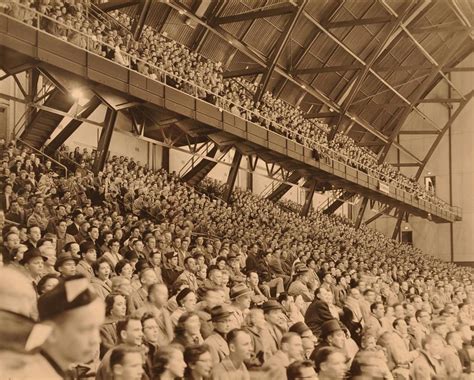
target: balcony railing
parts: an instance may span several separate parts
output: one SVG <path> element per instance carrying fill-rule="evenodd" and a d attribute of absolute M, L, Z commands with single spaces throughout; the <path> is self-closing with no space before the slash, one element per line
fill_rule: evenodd
<path fill-rule="evenodd" d="M 336 163 L 343 172 L 347 173 L 347 169 L 359 171 L 375 181 L 394 186 L 403 198 L 409 199 L 413 197 L 428 204 L 432 208 L 437 208 L 460 217 L 462 212 L 459 207 L 449 205 L 442 200 L 430 194 L 424 194 L 427 198 L 420 198 L 413 192 L 407 191 L 409 185 L 392 178 L 387 178 L 386 174 L 376 169 L 372 168 L 353 158 L 349 157 L 295 131 L 261 115 L 253 110 L 238 106 L 241 115 L 247 115 L 247 119 L 235 114 L 234 116 L 243 120 L 257 123 L 264 128 L 275 132 L 310 149 L 316 149 L 322 162 L 331 167 Z M 25 24 L 40 32 L 46 33 L 70 45 L 105 59 L 102 55 L 97 54 L 97 46 L 106 46 L 115 51 L 116 47 L 103 41 L 97 42 L 96 38 L 73 28 L 39 12 L 34 9 L 15 3 L 19 7 L 24 8 L 25 13 L 29 12 L 28 21 L 18 19 L 6 14 L 0 13 L 1 17 L 5 17 Z M 121 55 L 129 62 L 133 59 L 147 67 L 153 69 L 155 78 L 151 78 L 164 85 L 172 87 L 189 95 L 196 99 L 203 100 L 198 94 L 212 94 L 215 98 L 217 107 L 229 110 L 233 102 L 218 94 L 163 69 L 149 62 L 133 56 L 120 50 Z M 46 31 L 41 27 L 43 19 L 56 25 L 57 29 L 70 30 L 83 36 L 86 42 L 85 48 L 72 43 L 61 37 Z M 181 86 L 170 86 L 171 82 Z M 147 75 L 140 73 L 150 78 L 150 71 Z"/>

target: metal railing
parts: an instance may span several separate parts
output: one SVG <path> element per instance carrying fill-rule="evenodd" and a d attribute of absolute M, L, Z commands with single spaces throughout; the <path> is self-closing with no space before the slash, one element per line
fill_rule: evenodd
<path fill-rule="evenodd" d="M 338 189 L 334 190 L 333 189 L 327 199 L 317 206 L 315 210 L 317 212 L 321 212 L 332 204 L 334 201 L 339 200 L 343 202 L 347 202 L 340 198 L 344 193 L 344 190 Z"/>
<path fill-rule="evenodd" d="M 208 141 L 199 146 L 197 150 L 193 152 L 190 152 L 192 155 L 188 161 L 182 166 L 177 175 L 181 178 L 182 177 L 195 166 L 197 162 L 196 157 L 196 155 L 201 155 L 202 159 L 206 159 L 204 157 L 205 155 L 206 157 L 209 152 L 211 143 Z"/>
<path fill-rule="evenodd" d="M 25 8 L 29 12 L 35 15 L 33 25 L 5 14 L 0 15 L 25 23 L 39 31 L 47 33 L 70 45 L 97 55 L 103 58 L 97 51 L 97 43 L 99 47 L 106 46 L 126 58 L 125 62 L 135 61 L 143 63 L 143 67 L 153 69 L 158 75 L 153 72 L 146 74 L 139 72 L 140 74 L 155 80 L 163 84 L 180 90 L 196 99 L 203 100 L 198 94 L 212 94 L 217 100 L 215 105 L 221 108 L 230 109 L 233 102 L 217 93 L 213 93 L 211 89 L 205 88 L 167 71 L 146 61 L 122 51 L 117 48 L 102 41 L 98 43 L 95 38 L 60 22 L 35 10 L 16 3 L 16 6 Z M 256 111 L 247 109 L 241 106 L 237 106 L 242 114 L 250 116 L 246 118 L 237 115 L 233 115 L 245 121 L 257 122 L 262 127 L 268 130 L 272 130 L 276 133 L 280 132 L 283 136 L 310 149 L 316 149 L 321 157 L 330 161 L 330 166 L 334 166 L 332 162 L 336 160 L 338 164 L 353 170 L 361 170 L 369 177 L 396 187 L 408 195 L 407 199 L 414 196 L 415 188 L 411 192 L 406 190 L 409 184 L 401 182 L 397 179 L 388 178 L 386 174 L 370 167 L 354 159 L 323 145 L 319 142 L 305 136 L 295 131 L 261 115 Z M 41 28 L 41 18 L 57 24 L 59 29 L 69 30 L 82 36 L 86 39 L 86 49 L 53 34 L 49 33 Z M 423 194 L 428 199 L 419 199 L 433 207 L 459 215 L 460 208 L 450 205 L 438 198 L 427 194 Z M 122 65 L 114 61 L 117 64 L 128 68 L 128 64 Z M 174 86 L 169 84 L 174 82 Z"/>
<path fill-rule="evenodd" d="M 42 151 L 32 146 L 21 139 L 19 138 L 18 138 L 14 141 L 18 142 L 28 148 L 32 150 L 43 157 L 45 159 L 50 161 L 54 164 L 58 166 L 64 171 L 64 175 L 67 180 L 68 175 L 68 171 L 67 167 L 55 159 L 50 156 L 46 154 Z"/>

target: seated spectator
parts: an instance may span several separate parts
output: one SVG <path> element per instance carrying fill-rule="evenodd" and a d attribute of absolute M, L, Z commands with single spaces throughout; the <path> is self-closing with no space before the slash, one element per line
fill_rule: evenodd
<path fill-rule="evenodd" d="M 323 380 L 340 380 L 344 379 L 347 371 L 346 358 L 343 352 L 336 348 L 332 347 L 324 347 L 315 355 L 314 360 L 316 372 L 318 373 L 318 379 Z"/>
<path fill-rule="evenodd" d="M 227 335 L 226 341 L 229 349 L 229 356 L 227 357 L 214 367 L 212 373 L 212 378 L 216 380 L 238 379 L 249 380 L 250 378 L 249 374 L 244 362 L 250 359 L 252 351 L 252 348 L 250 336 L 243 330 L 239 329 L 235 329 L 230 331 Z"/>
<path fill-rule="evenodd" d="M 110 294 L 111 290 L 111 282 L 110 277 L 112 270 L 110 263 L 106 258 L 102 257 L 95 261 L 92 265 L 95 277 L 91 278 L 91 283 L 94 288 L 101 299 L 104 300 Z"/>
<path fill-rule="evenodd" d="M 118 343 L 117 328 L 117 321 L 124 319 L 127 315 L 126 300 L 121 294 L 113 293 L 106 296 L 105 301 L 105 320 L 100 330 L 101 341 L 100 356 L 101 357 Z"/>
<path fill-rule="evenodd" d="M 112 377 L 115 380 L 141 379 L 144 373 L 143 362 L 143 355 L 141 350 L 137 348 L 124 346 L 120 346 L 115 348 L 114 348 L 110 356 L 110 362 Z"/>
<path fill-rule="evenodd" d="M 156 354 L 153 361 L 153 365 L 152 374 L 153 378 L 168 379 L 179 378 L 183 377 L 186 367 L 186 363 L 184 360 L 182 351 L 179 347 L 172 345 L 159 350 Z"/>
<path fill-rule="evenodd" d="M 293 380 L 304 379 L 315 380 L 318 378 L 314 368 L 314 364 L 308 360 L 304 360 L 302 361 L 296 361 L 290 364 L 287 369 L 286 374 L 288 380 Z"/>
<path fill-rule="evenodd" d="M 208 348 L 206 345 L 196 345 L 187 347 L 184 352 L 184 360 L 187 366 L 185 370 L 184 378 L 197 379 L 204 379 L 209 378 L 211 373 L 212 367 L 212 358 Z"/>

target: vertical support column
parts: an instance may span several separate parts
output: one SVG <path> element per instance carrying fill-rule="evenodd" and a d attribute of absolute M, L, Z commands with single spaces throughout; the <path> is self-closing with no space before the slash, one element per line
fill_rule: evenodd
<path fill-rule="evenodd" d="M 392 235 L 392 239 L 400 241 L 400 235 L 399 237 L 401 225 L 404 215 L 404 211 L 402 210 L 398 210 L 398 215 L 396 224 Z"/>
<path fill-rule="evenodd" d="M 311 184 L 309 191 L 306 194 L 305 202 L 301 210 L 300 215 L 305 217 L 306 216 L 307 216 L 311 208 L 313 198 L 317 183 L 317 179 L 314 179 Z"/>
<path fill-rule="evenodd" d="M 252 166 L 251 160 L 251 156 L 247 156 L 247 178 L 246 189 L 251 192 L 253 192 L 253 172 L 254 168 Z"/>
<path fill-rule="evenodd" d="M 117 111 L 113 109 L 108 108 L 106 113 L 105 124 L 102 130 L 97 148 L 97 152 L 93 167 L 93 172 L 96 176 L 100 170 L 102 170 L 105 164 L 110 143 L 112 136 L 117 115 Z"/>
<path fill-rule="evenodd" d="M 26 99 L 29 104 L 33 103 L 36 97 L 38 90 L 38 86 L 39 74 L 35 67 L 27 72 L 27 82 L 28 90 L 27 88 L 28 94 L 27 99 Z M 25 125 L 29 125 L 32 120 L 34 108 L 27 106 L 27 113 L 28 111 L 27 117 L 25 121 Z"/>
<path fill-rule="evenodd" d="M 365 196 L 361 203 L 356 220 L 355 224 L 355 228 L 358 229 L 360 228 L 363 218 L 368 202 L 369 199 L 366 197 Z"/>
<path fill-rule="evenodd" d="M 449 175 L 449 204 L 452 205 L 453 203 L 453 194 L 452 171 L 452 134 L 451 127 L 449 127 L 448 132 L 448 159 L 449 169 L 448 167 Z M 450 261 L 454 263 L 454 226 L 453 222 L 450 222 Z M 452 105 L 448 103 L 448 120 L 451 120 L 452 116 Z M 451 98 L 452 92 L 451 86 L 448 86 L 448 98 Z M 451 74 L 450 72 L 446 74 L 451 82 Z"/>
<path fill-rule="evenodd" d="M 169 147 L 162 146 L 162 168 L 169 172 L 170 168 L 170 151 Z"/>
<path fill-rule="evenodd" d="M 228 179 L 227 177 L 226 189 L 223 196 L 225 202 L 229 203 L 231 196 L 239 170 L 242 157 L 242 155 L 236 148 L 235 150 L 231 168 L 229 172 Z"/>

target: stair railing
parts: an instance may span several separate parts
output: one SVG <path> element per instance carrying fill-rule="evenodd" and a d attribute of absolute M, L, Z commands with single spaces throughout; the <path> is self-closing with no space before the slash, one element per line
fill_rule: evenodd
<path fill-rule="evenodd" d="M 43 159 L 51 161 L 53 163 L 58 166 L 64 171 L 64 175 L 67 180 L 68 175 L 68 171 L 67 167 L 60 162 L 50 156 L 46 154 L 42 151 L 32 146 L 21 139 L 17 137 L 16 141 L 32 150 L 43 157 Z"/>

